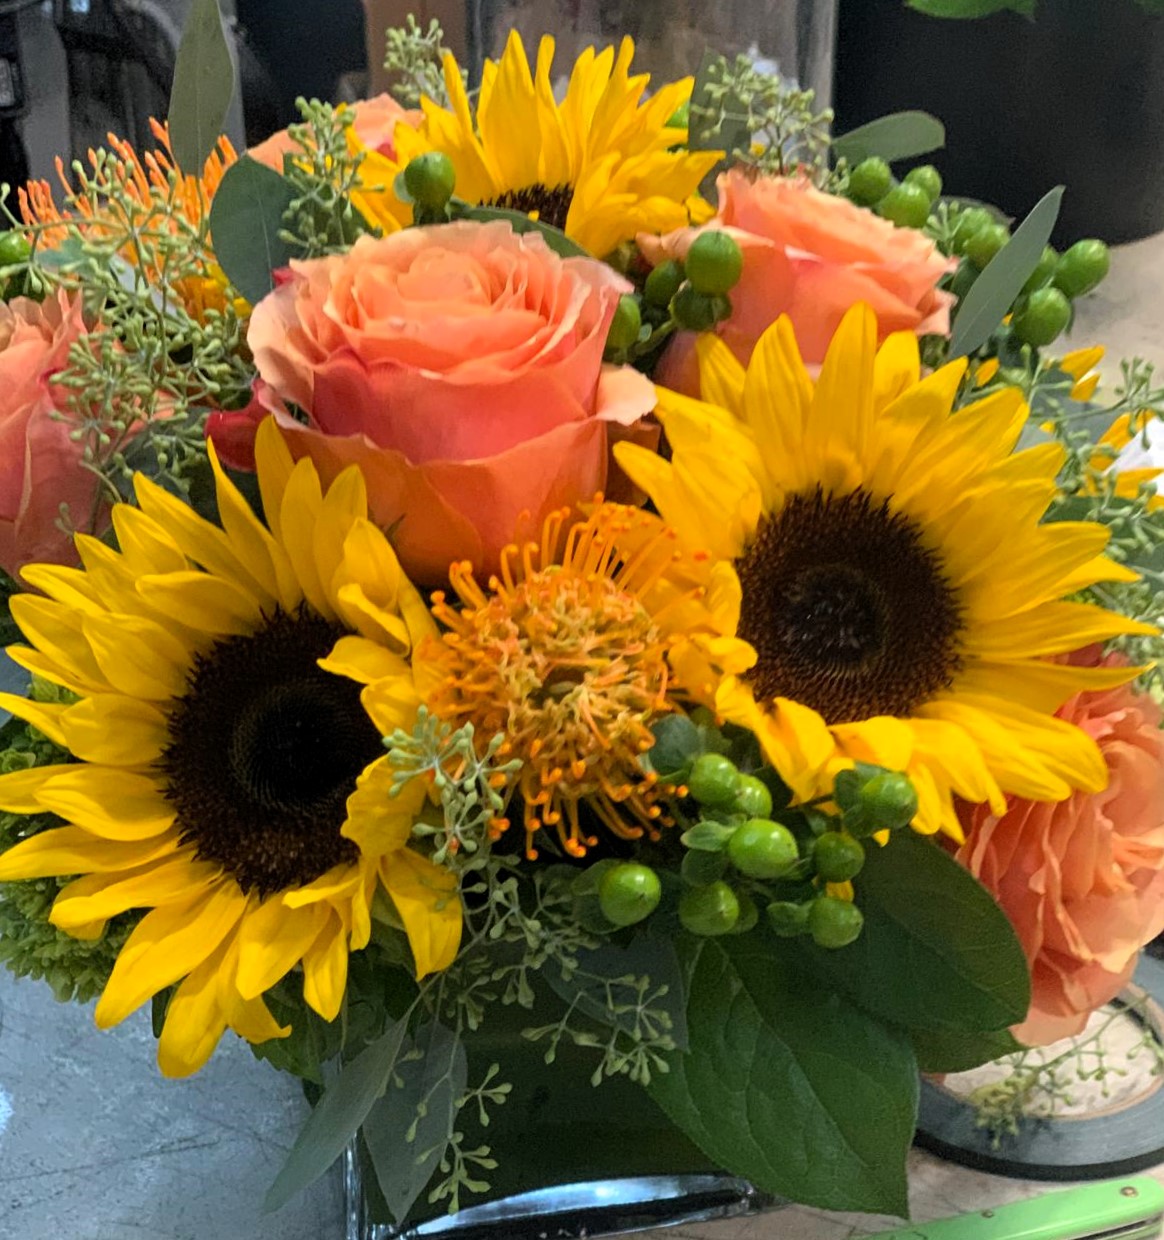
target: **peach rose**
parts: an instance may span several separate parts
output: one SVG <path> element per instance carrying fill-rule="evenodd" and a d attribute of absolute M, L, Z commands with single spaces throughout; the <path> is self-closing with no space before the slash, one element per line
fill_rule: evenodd
<path fill-rule="evenodd" d="M 443 583 L 450 562 L 467 558 L 488 572 L 496 566 L 500 550 L 522 530 L 537 528 L 551 510 L 587 499 L 606 485 L 610 435 L 636 434 L 655 401 L 653 384 L 631 368 L 603 366 L 602 357 L 609 326 L 628 283 L 601 262 L 556 256 L 538 234 L 515 235 L 507 223 L 461 222 L 360 239 L 347 255 L 294 263 L 289 277 L 253 310 L 248 337 L 260 377 L 256 403 L 275 411 L 296 456 L 310 455 L 326 484 L 347 465 L 357 463 L 365 473 L 373 517 L 388 530 L 406 570 L 422 584 Z M 224 442 L 256 409 L 216 419 L 210 434 Z M 280 406 L 291 402 L 307 416 L 306 426 Z"/>
<path fill-rule="evenodd" d="M 938 280 L 954 267 L 919 230 L 900 228 L 843 198 L 818 191 L 805 177 L 766 177 L 753 180 L 738 168 L 720 176 L 718 217 L 705 227 L 729 231 L 744 252 L 742 279 L 731 293 L 732 315 L 716 329 L 745 366 L 760 335 L 782 314 L 790 316 L 804 361 L 819 366 L 845 312 L 858 302 L 867 302 L 877 313 L 880 339 L 900 329 L 922 334 L 948 332 L 951 295 L 936 288 Z M 695 396 L 699 382 L 692 332 L 677 335 L 664 355 L 655 379 L 661 384 Z M 683 259 L 701 229 L 687 228 L 662 237 L 641 234 L 637 243 L 652 266 L 672 258 Z"/>
<path fill-rule="evenodd" d="M 351 130 L 362 145 L 390 159 L 395 159 L 395 127 L 402 122 L 416 128 L 423 119 L 422 111 L 406 109 L 389 94 L 385 93 L 350 105 L 355 113 Z M 251 157 L 281 173 L 284 154 L 295 153 L 298 149 L 285 128 L 247 151 Z"/>
<path fill-rule="evenodd" d="M 1132 976 L 1140 948 L 1164 930 L 1164 737 L 1161 710 L 1151 698 L 1123 685 L 1112 690 L 1076 695 L 1059 710 L 1058 715 L 1086 730 L 1100 746 L 1111 774 L 1107 789 L 1097 794 L 1078 793 L 1063 803 L 1037 803 L 1013 799 L 1007 813 L 998 819 L 984 806 L 965 807 L 963 817 L 968 836 L 957 857 L 993 893 L 1013 923 L 1032 967 L 1033 997 L 1027 1020 L 1013 1031 L 1022 1042 L 1039 1046 L 1082 1031 L 1091 1012 L 1114 998 Z M 1099 663 L 1094 651 L 1072 659 Z"/>
<path fill-rule="evenodd" d="M 72 539 L 58 526 L 61 504 L 67 504 L 74 523 L 87 529 L 99 490 L 99 480 L 81 465 L 84 445 L 69 438 L 74 425 L 53 415 L 65 408 L 65 393 L 53 384 L 53 377 L 67 366 L 70 346 L 86 334 L 80 300 L 60 291 L 42 304 L 21 297 L 0 306 L 0 567 L 14 577 L 28 562 L 76 563 Z M 98 511 L 98 524 L 108 513 Z"/>

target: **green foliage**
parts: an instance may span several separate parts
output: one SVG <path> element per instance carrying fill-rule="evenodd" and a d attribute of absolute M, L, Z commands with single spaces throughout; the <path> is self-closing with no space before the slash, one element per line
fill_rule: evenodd
<path fill-rule="evenodd" d="M 509 223 L 515 233 L 539 233 L 550 249 L 563 258 L 592 257 L 586 250 L 560 230 L 545 222 L 533 219 L 526 213 L 505 208 L 485 206 L 476 206 L 454 203 L 457 217 L 485 222 L 500 220 Z"/>
<path fill-rule="evenodd" d="M 749 56 L 741 54 L 731 61 L 715 52 L 707 52 L 697 74 L 691 100 L 689 122 L 689 146 L 693 149 L 724 151 L 729 163 L 736 162 L 760 174 L 784 175 L 802 169 L 822 184 L 828 178 L 829 130 L 833 117 L 831 108 L 816 109 L 812 90 L 800 90 L 780 77 L 757 69 Z"/>
<path fill-rule="evenodd" d="M 832 148 L 835 156 L 853 165 L 873 157 L 879 157 L 889 162 L 917 157 L 945 146 L 945 129 L 939 120 L 922 111 L 913 110 L 890 114 L 876 119 L 833 139 Z"/>
<path fill-rule="evenodd" d="M 804 948 L 817 978 L 836 987 L 876 1017 L 911 1030 L 970 1033 L 1000 1031 L 1025 1018 L 1030 1000 L 1030 981 L 1025 957 L 1011 924 L 990 895 L 955 859 L 932 841 L 909 831 L 894 834 L 884 847 L 870 846 L 856 891 L 856 903 L 865 915 L 865 931 L 853 945 L 835 953 Z"/>
<path fill-rule="evenodd" d="M 978 18 L 1005 11 L 1013 11 L 1028 17 L 1034 17 L 1036 0 L 906 0 L 909 7 L 929 16 L 941 18 L 966 19 Z"/>
<path fill-rule="evenodd" d="M 1022 1047 L 1008 1030 L 989 1032 L 912 1030 L 911 1037 L 920 1070 L 925 1073 L 951 1073 L 969 1070 L 1014 1052 L 1021 1051 Z"/>
<path fill-rule="evenodd" d="M 876 1021 L 796 967 L 796 949 L 758 935 L 684 943 L 688 968 L 690 1051 L 671 1055 L 670 1072 L 653 1077 L 650 1093 L 668 1115 L 715 1163 L 745 1177 L 761 1189 L 828 1209 L 861 1209 L 896 1214 L 907 1212 L 905 1161 L 914 1130 L 917 1101 L 917 1072 L 913 1053 L 904 1035 Z"/>
<path fill-rule="evenodd" d="M 507 798 L 503 791 L 521 767 L 519 759 L 498 763 L 496 757 L 505 737 L 499 734 L 490 739 L 480 757 L 474 742 L 474 725 L 466 724 L 456 730 L 421 706 L 412 733 L 399 729 L 384 740 L 394 772 L 392 796 L 397 795 L 417 777 L 430 781 L 441 802 L 440 822 L 417 821 L 413 834 L 434 844 L 433 860 L 440 865 L 472 863 L 489 842 L 491 825 L 505 813 Z"/>
<path fill-rule="evenodd" d="M 214 150 L 223 129 L 235 86 L 235 65 L 219 6 L 219 0 L 194 0 L 182 36 L 177 56 L 167 119 L 172 150 L 180 169 L 197 176 Z"/>
<path fill-rule="evenodd" d="M 349 148 L 348 132 L 355 116 L 351 109 L 301 98 L 296 101 L 303 121 L 289 127 L 288 134 L 299 150 L 284 157 L 283 176 L 293 192 L 284 215 L 280 238 L 298 257 L 311 258 L 347 251 L 361 235 L 375 232 L 353 205 L 352 194 L 361 188 L 360 171 L 364 155 Z"/>
<path fill-rule="evenodd" d="M 443 106 L 448 106 L 449 101 L 442 70 L 442 59 L 451 52 L 443 44 L 444 33 L 438 21 L 433 19 L 426 30 L 422 30 L 413 15 L 409 14 L 403 27 L 390 28 L 386 33 L 387 45 L 384 66 L 394 76 L 392 95 L 407 107 L 419 107 L 422 98 L 428 98 Z"/>
<path fill-rule="evenodd" d="M 948 358 L 953 359 L 973 353 L 988 341 L 1008 313 L 1031 275 L 1039 265 L 1057 219 L 1064 188 L 1056 187 L 1042 198 L 978 278 L 960 303 L 949 346 Z"/>
<path fill-rule="evenodd" d="M 274 288 L 274 270 L 287 264 L 297 251 L 281 235 L 284 217 L 295 200 L 295 190 L 283 176 L 245 155 L 227 171 L 213 201 L 210 218 L 218 262 L 235 288 L 251 303 L 258 302 Z"/>

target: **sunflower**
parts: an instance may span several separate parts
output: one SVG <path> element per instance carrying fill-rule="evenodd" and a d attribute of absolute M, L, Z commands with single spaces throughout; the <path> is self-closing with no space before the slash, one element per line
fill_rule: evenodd
<path fill-rule="evenodd" d="M 413 158 L 432 149 L 448 155 L 456 171 L 456 195 L 469 202 L 526 212 L 560 229 L 593 255 L 604 257 L 641 231 L 661 233 L 708 219 L 713 211 L 696 193 L 702 179 L 722 157 L 722 152 L 686 150 L 687 127 L 670 123 L 678 109 L 691 97 L 692 78 L 664 85 L 644 101 L 648 75 L 629 76 L 634 41 L 624 38 L 618 51 L 587 49 L 575 63 L 563 101 L 555 101 L 551 77 L 555 41 L 547 35 L 540 42 L 535 73 L 531 71 L 520 36 L 512 31 L 500 62 L 486 61 L 475 114 L 471 106 L 458 65 L 450 55 L 443 64 L 450 109 L 423 98 L 424 120 L 416 129 L 402 123 L 395 129 L 396 162 L 370 155 L 361 170 L 365 189 L 375 184 L 388 193 L 396 173 Z"/>
<path fill-rule="evenodd" d="M 408 661 L 413 645 L 436 627 L 382 534 L 368 519 L 363 477 L 353 467 L 324 492 L 309 460 L 294 464 L 272 421 L 260 427 L 255 454 L 267 526 L 260 522 L 213 457 L 221 529 L 139 474 L 135 483 L 140 509 L 122 503 L 112 512 L 120 553 L 83 534 L 76 539 L 83 567 L 32 566 L 24 575 L 43 594 L 14 597 L 11 610 L 31 646 L 9 648 L 17 663 L 77 696 L 71 704 L 51 705 L 4 694 L 3 705 L 77 758 L 0 777 L 0 806 L 11 812 L 57 814 L 66 825 L 34 835 L 0 856 L 0 880 L 77 875 L 53 904 L 52 924 L 79 938 L 97 938 L 111 916 L 147 908 L 118 957 L 95 1013 L 99 1027 L 115 1025 L 151 997 L 175 985 L 157 1050 L 165 1075 L 185 1076 L 204 1065 L 227 1026 L 253 1043 L 288 1034 L 272 1018 L 261 995 L 298 965 L 302 967 L 304 1000 L 327 1021 L 337 1017 L 345 988 L 349 953 L 369 943 L 371 901 L 382 884 L 408 933 L 419 975 L 448 966 L 458 947 L 462 913 L 452 877 L 406 846 L 424 789 L 418 783 L 394 800 L 381 737 L 411 723 L 417 704 Z"/>
<path fill-rule="evenodd" d="M 639 509 L 599 501 L 585 519 L 570 521 L 570 510 L 555 511 L 545 522 L 540 541 L 504 549 L 499 575 L 480 585 L 469 562 L 454 565 L 449 574 L 456 600 L 436 592 L 432 612 L 446 627 L 440 637 L 421 644 L 415 659 L 417 685 L 433 712 L 458 726 L 471 723 L 479 736 L 504 735 L 500 756 L 521 759 L 515 786 L 521 797 L 527 857 L 537 858 L 535 842 L 543 828 L 552 828 L 564 852 L 580 857 L 599 840 L 586 829 L 583 805 L 609 832 L 625 840 L 657 835 L 665 814 L 658 802 L 664 789 L 638 762 L 653 743 L 650 723 L 716 676 L 746 669 L 754 655 L 730 635 L 738 620 L 739 596 L 730 568 L 708 572 L 677 550 L 675 534 Z M 504 818 L 493 825 L 497 836 L 510 825 Z"/>
<path fill-rule="evenodd" d="M 699 343 L 703 402 L 661 390 L 659 408 L 674 454 L 670 462 L 629 445 L 616 449 L 622 467 L 649 494 L 686 549 L 704 548 L 712 566 L 731 565 L 743 591 L 738 635 L 757 652 L 753 667 L 714 686 L 717 710 L 727 719 L 755 730 L 770 760 L 802 799 L 827 794 L 836 772 L 858 760 L 909 772 L 919 795 L 916 829 L 961 837 L 950 794 L 1005 812 L 1005 793 L 1051 802 L 1105 786 L 1106 766 L 1091 738 L 1052 714 L 1073 692 L 1112 685 L 1136 673 L 1127 669 L 1085 669 L 1054 662 L 1054 657 L 1115 635 L 1153 631 L 1145 625 L 1065 597 L 1103 580 L 1135 580 L 1135 575 L 1102 556 L 1109 532 L 1095 522 L 1040 523 L 1053 496 L 1063 449 L 1054 443 L 1014 452 L 1028 412 L 1018 391 L 1007 388 L 952 413 L 966 365 L 958 361 L 921 380 L 916 338 L 893 334 L 877 352 L 875 316 L 860 305 L 840 325 L 815 386 L 803 366 L 790 324 L 783 318 L 762 336 L 746 372 L 722 342 L 707 335 Z"/>

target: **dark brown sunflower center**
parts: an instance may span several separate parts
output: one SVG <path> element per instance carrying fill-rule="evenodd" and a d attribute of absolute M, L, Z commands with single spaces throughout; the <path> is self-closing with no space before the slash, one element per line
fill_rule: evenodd
<path fill-rule="evenodd" d="M 522 189 L 507 191 L 484 205 L 517 211 L 524 214 L 537 213 L 537 219 L 560 230 L 564 230 L 574 192 L 574 187 L 566 183 L 552 187 L 536 184 Z"/>
<path fill-rule="evenodd" d="M 338 863 L 356 859 L 356 846 L 340 834 L 347 801 L 363 768 L 383 752 L 379 734 L 360 704 L 360 685 L 319 669 L 316 660 L 327 655 L 344 631 L 303 608 L 294 614 L 278 612 L 256 633 L 221 640 L 195 660 L 186 693 L 169 718 L 170 742 L 161 760 L 168 800 L 174 805 L 183 841 L 195 844 L 199 858 L 221 864 L 245 890 L 264 894 L 310 883 Z"/>
<path fill-rule="evenodd" d="M 860 490 L 838 498 L 817 491 L 793 497 L 777 516 L 762 518 L 751 544 L 736 564 L 742 587 L 740 635 L 758 650 L 758 662 L 747 677 L 757 697 L 786 696 L 813 708 L 830 724 L 882 715 L 905 716 L 950 683 L 959 666 L 960 607 L 937 556 L 923 542 L 917 525 Z"/>

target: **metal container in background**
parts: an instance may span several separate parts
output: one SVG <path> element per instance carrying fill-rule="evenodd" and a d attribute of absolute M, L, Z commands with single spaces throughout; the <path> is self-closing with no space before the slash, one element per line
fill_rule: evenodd
<path fill-rule="evenodd" d="M 695 72 L 706 48 L 731 56 L 743 52 L 762 62 L 774 63 L 780 73 L 815 91 L 820 105 L 830 102 L 837 0 L 723 0 L 710 6 L 702 0 L 467 0 L 469 53 L 478 75 L 483 59 L 499 57 L 511 29 L 519 31 L 528 50 L 536 47 L 538 38 L 546 32 L 555 36 L 558 46 L 557 69 L 562 72 L 586 47 L 616 44 L 624 34 L 633 37 L 636 47 L 635 70 L 648 72 L 655 81 L 673 80 Z"/>

